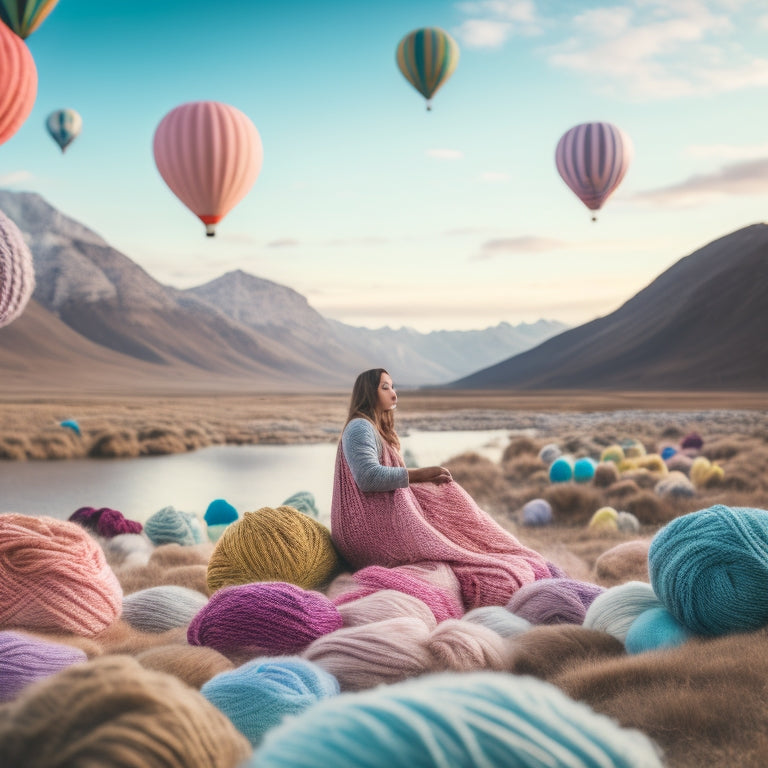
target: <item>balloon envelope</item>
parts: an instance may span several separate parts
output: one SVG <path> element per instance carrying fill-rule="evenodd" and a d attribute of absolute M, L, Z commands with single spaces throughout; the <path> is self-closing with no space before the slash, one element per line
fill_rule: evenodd
<path fill-rule="evenodd" d="M 53 112 L 49 115 L 46 121 L 46 128 L 63 152 L 72 141 L 80 134 L 82 127 L 82 118 L 74 109 L 61 109 Z"/>
<path fill-rule="evenodd" d="M 428 100 L 428 108 L 430 99 L 455 71 L 459 57 L 459 48 L 457 43 L 448 33 L 438 28 L 423 28 L 415 30 L 404 37 L 398 44 L 396 58 L 399 69 L 412 86 Z"/>
<path fill-rule="evenodd" d="M 0 0 L 0 19 L 21 38 L 25 39 L 36 30 L 56 5 L 59 0 Z"/>
<path fill-rule="evenodd" d="M 0 328 L 11 323 L 22 314 L 34 290 L 35 282 L 33 259 L 20 231 L 13 221 L 0 211 Z"/>
<path fill-rule="evenodd" d="M 581 123 L 567 131 L 559 140 L 555 155 L 557 169 L 564 181 L 586 206 L 591 211 L 598 211 L 621 182 L 627 171 L 633 155 L 632 143 L 628 136 L 615 125 L 605 122 Z"/>
<path fill-rule="evenodd" d="M 236 108 L 219 102 L 200 101 L 183 104 L 170 111 L 160 122 L 155 132 L 153 144 L 154 157 L 159 172 L 168 186 L 181 201 L 204 222 L 208 236 L 215 234 L 215 226 L 249 191 L 259 174 L 263 159 L 263 150 L 260 135 L 250 119 Z"/>
<path fill-rule="evenodd" d="M 2 88 L 0 88 L 0 144 L 4 143 L 16 133 L 31 112 L 37 93 L 37 72 L 34 60 L 26 44 L 4 24 L 0 24 L 0 73 L 2 73 Z"/>

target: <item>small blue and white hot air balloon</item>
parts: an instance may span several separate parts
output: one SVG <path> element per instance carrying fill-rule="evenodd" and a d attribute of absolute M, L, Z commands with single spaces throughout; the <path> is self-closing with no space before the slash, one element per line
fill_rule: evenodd
<path fill-rule="evenodd" d="M 46 121 L 47 130 L 60 147 L 63 153 L 80 133 L 82 128 L 82 119 L 78 112 L 72 109 L 61 109 L 53 112 L 49 115 Z"/>

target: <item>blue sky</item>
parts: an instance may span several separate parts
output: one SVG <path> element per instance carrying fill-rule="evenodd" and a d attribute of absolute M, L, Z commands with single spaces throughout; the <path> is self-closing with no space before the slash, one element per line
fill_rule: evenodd
<path fill-rule="evenodd" d="M 625 2 L 546 0 L 280 0 L 234 0 L 223 4 L 146 0 L 62 0 L 28 41 L 40 76 L 37 101 L 28 121 L 0 150 L 0 187 L 37 191 L 60 210 L 90 227 L 164 283 L 188 288 L 236 268 L 293 287 L 324 315 L 358 325 L 467 330 L 550 317 L 576 325 L 612 311 L 681 257 L 721 235 L 765 219 L 768 211 L 768 8 L 759 0 L 634 0 Z M 221 100 L 245 112 L 259 129 L 264 147 L 264 167 L 249 195 L 220 223 L 216 238 L 205 238 L 202 224 L 170 193 L 153 164 L 152 139 L 157 122 L 178 103 L 201 99 Z M 601 212 L 597 223 L 559 177 L 554 164 L 554 146 L 568 127 L 591 120 L 612 121 L 632 137 L 635 156 L 623 183 Z M 456 38 L 462 53 L 455 74 L 435 97 L 431 113 L 395 66 L 395 48 L 401 36 L 420 26 L 440 26 Z M 48 113 L 71 106 L 83 116 L 83 132 L 63 156 L 43 128 Z"/>

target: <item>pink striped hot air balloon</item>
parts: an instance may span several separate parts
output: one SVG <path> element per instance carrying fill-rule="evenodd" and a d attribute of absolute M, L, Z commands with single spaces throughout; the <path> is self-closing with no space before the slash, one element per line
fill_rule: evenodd
<path fill-rule="evenodd" d="M 260 135 L 249 118 L 235 107 L 213 101 L 197 101 L 183 104 L 173 109 L 161 120 L 154 134 L 153 148 L 156 165 L 163 179 L 172 191 L 206 226 L 206 235 L 215 235 L 215 226 L 251 189 L 261 169 L 263 158 L 263 150 Z"/>
<path fill-rule="evenodd" d="M 0 87 L 0 144 L 4 143 L 16 133 L 29 115 L 36 99 L 38 80 L 35 62 L 25 42 L 4 24 L 0 23 L 0 70 L 2 87 Z"/>
<path fill-rule="evenodd" d="M 613 124 L 606 122 L 592 122 L 577 125 L 566 132 L 559 140 L 555 155 L 557 169 L 565 182 L 583 203 L 592 211 L 598 211 L 624 178 L 633 154 L 632 143 L 627 134 Z M 592 220 L 596 222 L 597 216 L 593 215 Z"/>

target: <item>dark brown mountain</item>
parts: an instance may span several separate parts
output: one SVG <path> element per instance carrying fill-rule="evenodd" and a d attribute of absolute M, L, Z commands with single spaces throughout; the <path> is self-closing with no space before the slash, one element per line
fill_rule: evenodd
<path fill-rule="evenodd" d="M 681 259 L 615 312 L 558 335 L 532 349 L 449 384 L 453 388 L 502 389 L 751 390 L 768 387 L 768 224 L 755 224 L 722 237 Z"/>

